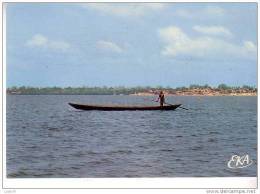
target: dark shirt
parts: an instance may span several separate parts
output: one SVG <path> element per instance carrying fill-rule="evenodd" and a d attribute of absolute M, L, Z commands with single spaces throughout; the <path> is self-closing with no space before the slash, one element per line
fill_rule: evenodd
<path fill-rule="evenodd" d="M 160 104 L 162 107 L 165 102 L 165 99 L 164 94 L 159 94 Z"/>

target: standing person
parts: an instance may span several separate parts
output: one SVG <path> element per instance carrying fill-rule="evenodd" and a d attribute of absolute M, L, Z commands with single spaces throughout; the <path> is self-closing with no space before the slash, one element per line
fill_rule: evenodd
<path fill-rule="evenodd" d="M 165 102 L 165 99 L 163 91 L 160 91 L 159 96 L 157 100 L 157 103 L 160 99 L 160 106 L 162 107 Z"/>

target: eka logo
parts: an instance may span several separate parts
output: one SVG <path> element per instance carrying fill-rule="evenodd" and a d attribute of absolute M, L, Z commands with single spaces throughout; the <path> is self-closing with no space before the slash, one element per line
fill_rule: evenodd
<path fill-rule="evenodd" d="M 250 166 L 253 162 L 250 158 L 248 154 L 243 156 L 233 155 L 227 164 L 228 167 L 234 169 L 238 168 L 242 168 Z"/>

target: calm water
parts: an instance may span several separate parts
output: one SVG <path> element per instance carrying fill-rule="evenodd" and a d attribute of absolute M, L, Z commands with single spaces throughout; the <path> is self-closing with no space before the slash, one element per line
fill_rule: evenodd
<path fill-rule="evenodd" d="M 257 166 L 257 97 L 167 97 L 168 103 L 183 103 L 185 107 L 194 109 L 189 111 L 180 109 L 173 111 L 136 111 L 114 112 L 92 111 L 80 111 L 68 106 L 67 102 L 75 102 L 97 104 L 155 104 L 143 100 L 142 97 L 126 96 L 51 96 L 47 95 L 37 96 L 23 96 L 7 95 L 7 177 L 14 177 L 197 177 L 212 176 L 216 177 L 231 176 L 256 176 Z M 254 163 L 250 166 L 245 168 L 232 170 L 227 167 L 227 163 L 233 154 L 241 155 L 249 154 Z"/>

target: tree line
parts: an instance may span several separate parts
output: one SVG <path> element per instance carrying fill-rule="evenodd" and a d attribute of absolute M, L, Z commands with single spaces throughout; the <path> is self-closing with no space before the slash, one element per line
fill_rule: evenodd
<path fill-rule="evenodd" d="M 175 88 L 158 86 L 156 87 L 148 87 L 150 86 L 142 87 L 141 86 L 135 87 L 126 87 L 122 86 L 116 87 L 109 87 L 105 86 L 101 87 L 85 87 L 87 86 L 79 87 L 28 87 L 24 86 L 20 87 L 13 87 L 7 88 L 7 94 L 21 94 L 36 95 L 51 94 L 60 95 L 64 94 L 69 95 L 121 95 L 119 94 L 126 95 L 133 94 L 143 92 L 156 92 L 160 90 L 164 90 L 170 93 L 174 93 L 178 91 L 185 91 L 189 90 L 198 89 L 204 90 L 206 89 L 220 91 L 224 91 L 228 90 L 239 91 L 256 92 L 258 88 L 246 85 L 233 87 L 225 84 L 221 84 L 216 87 L 212 87 L 208 85 L 199 85 L 193 84 L 188 87 L 179 87 Z"/>

